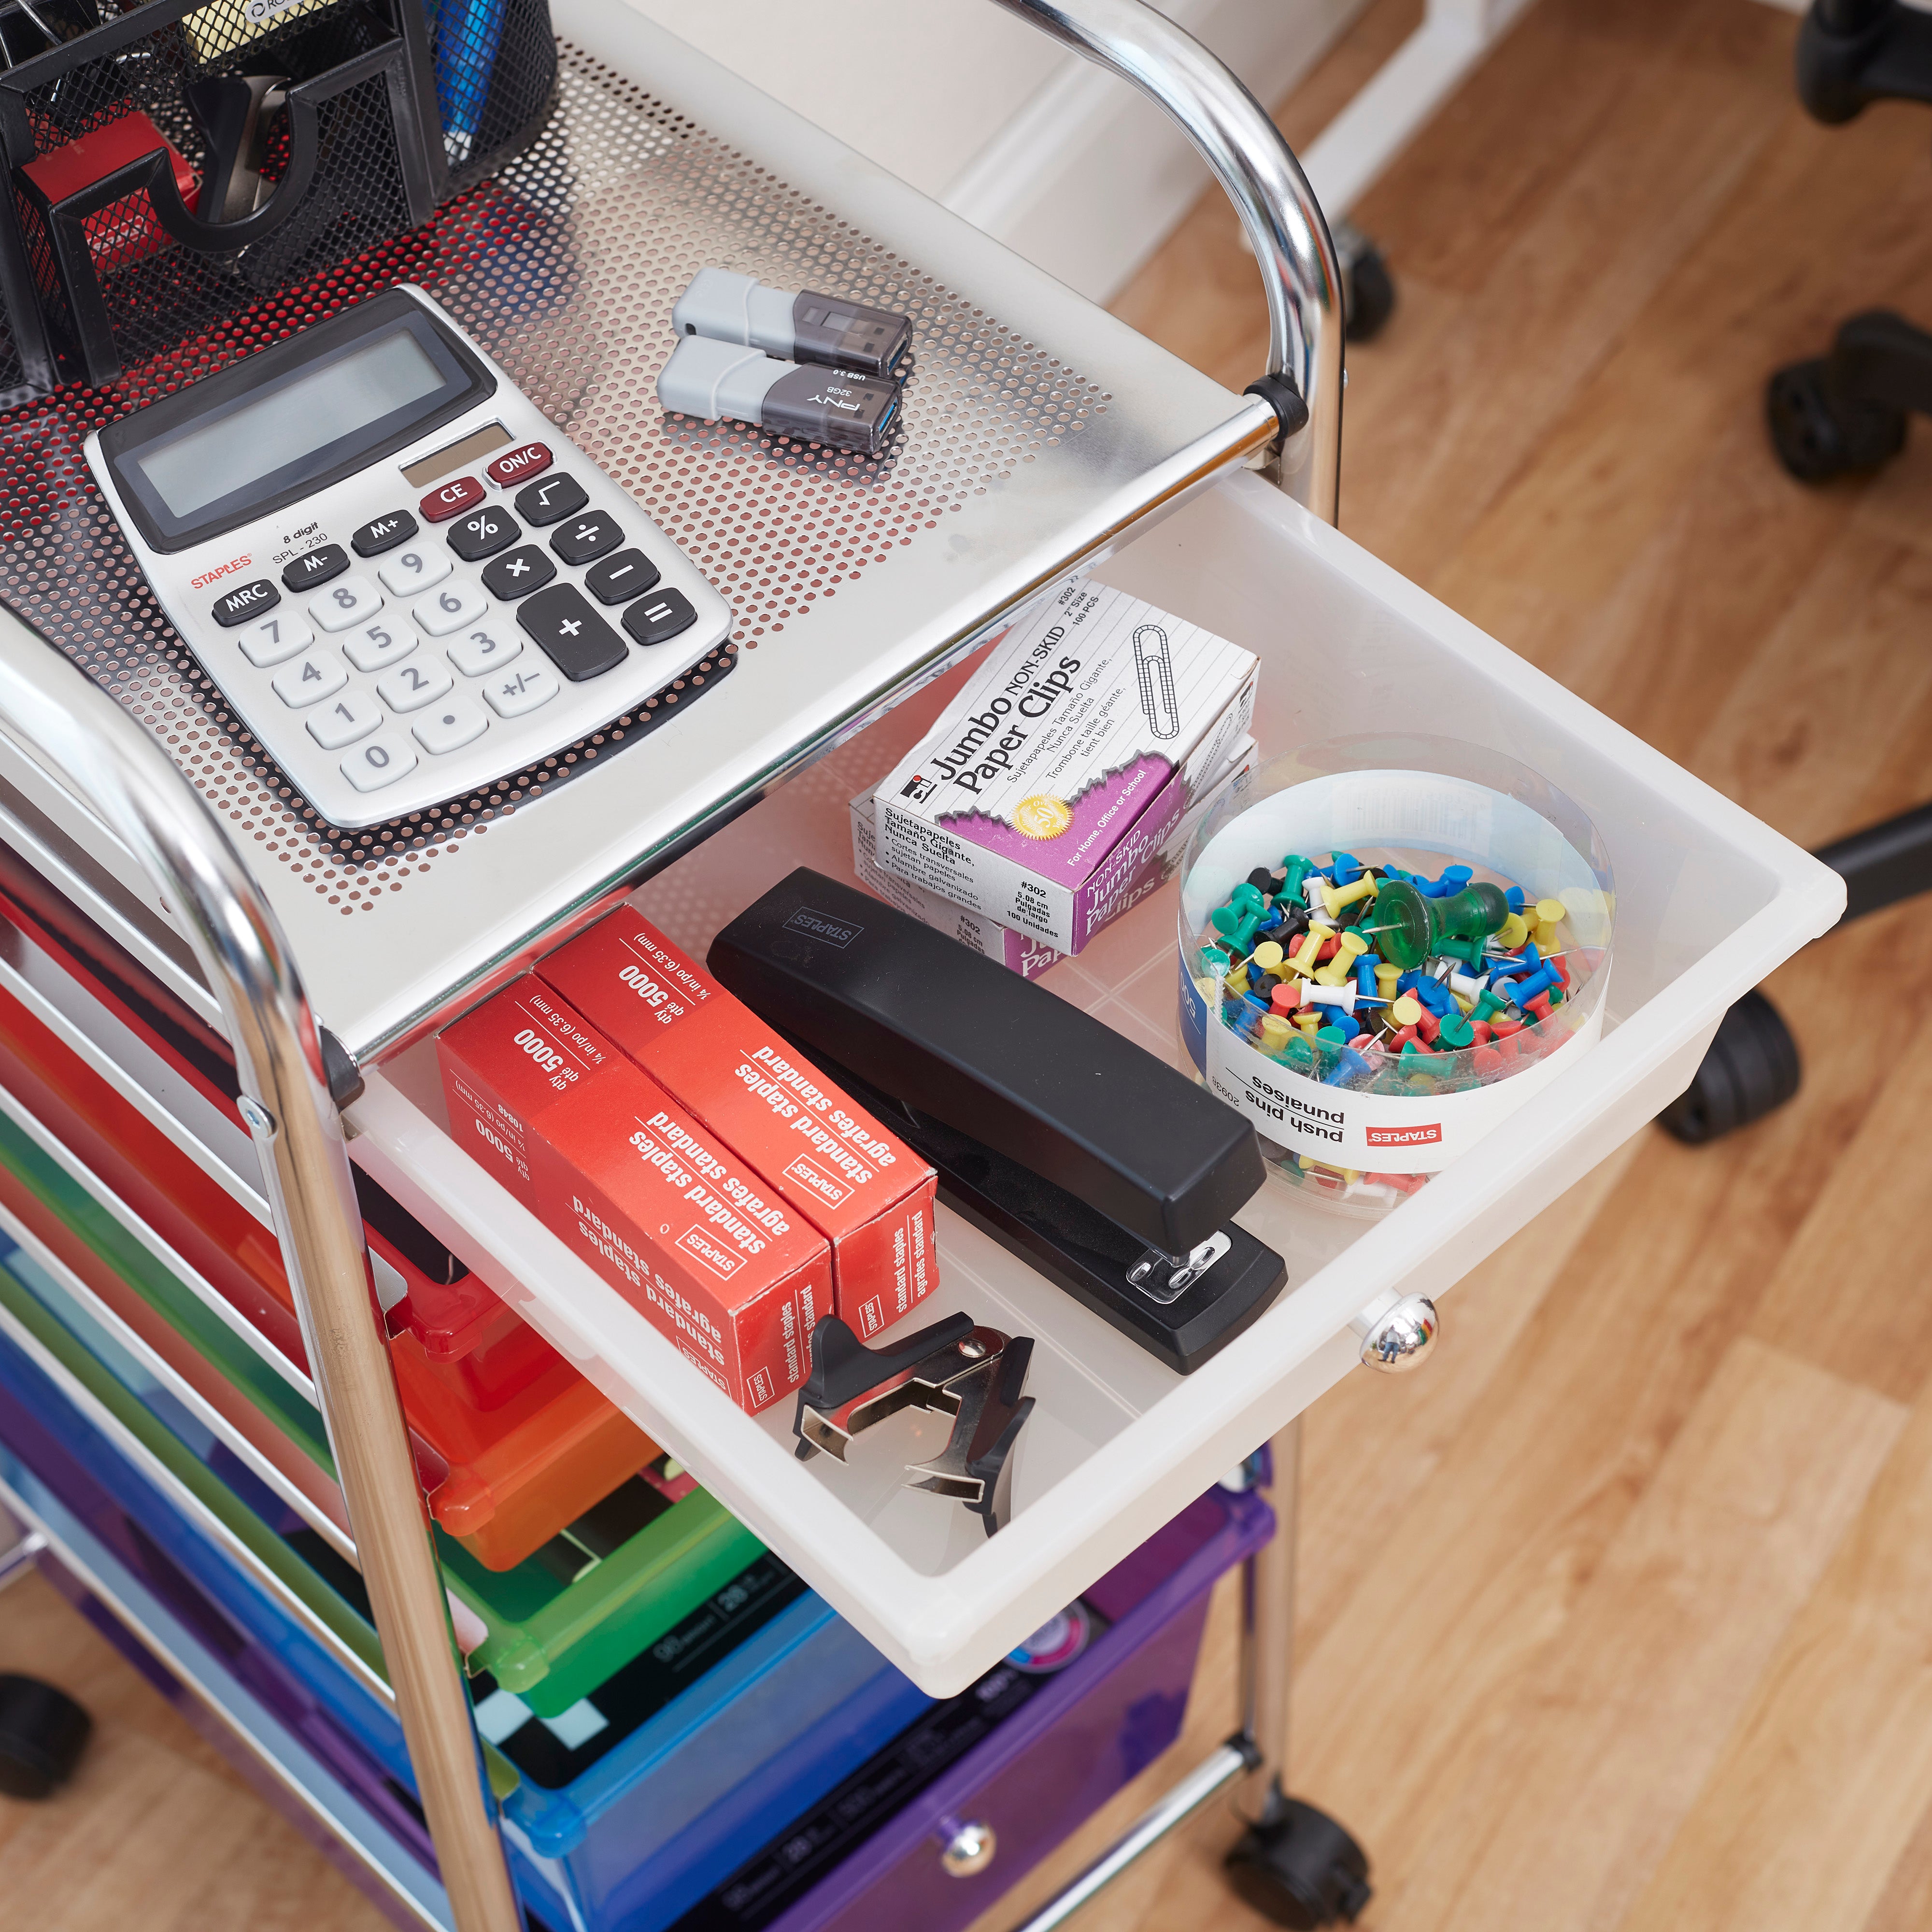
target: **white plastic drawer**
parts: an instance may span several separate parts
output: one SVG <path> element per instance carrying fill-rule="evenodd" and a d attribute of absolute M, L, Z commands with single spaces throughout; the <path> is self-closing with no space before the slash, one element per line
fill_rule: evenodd
<path fill-rule="evenodd" d="M 1380 1223 L 1366 1228 L 1270 1187 L 1240 1219 L 1289 1258 L 1291 1288 L 1235 1346 L 1185 1378 L 1166 1370 L 969 1227 L 941 1213 L 942 1290 L 911 1319 L 922 1323 L 957 1307 L 1037 1338 L 1030 1389 L 1040 1403 L 1017 1452 L 1014 1520 L 990 1542 L 963 1510 L 896 1486 L 916 1424 L 867 1438 L 850 1466 L 793 1457 L 788 1404 L 748 1418 L 448 1138 L 431 1048 L 421 1046 L 376 1072 L 352 1113 L 354 1155 L 924 1688 L 938 1696 L 958 1690 L 1342 1376 L 1357 1360 L 1351 1319 L 1389 1290 L 1440 1294 L 1684 1088 L 1726 1006 L 1837 917 L 1844 894 L 1838 877 L 1251 476 L 1220 486 L 1103 566 L 1100 574 L 1230 636 L 1263 658 L 1256 735 L 1264 755 L 1307 740 L 1367 730 L 1434 731 L 1493 746 L 1546 773 L 1592 813 L 1612 850 L 1618 890 L 1613 1005 L 1602 1043 L 1483 1144 Z M 640 890 L 638 903 L 695 954 L 731 915 L 800 862 L 850 876 L 847 799 L 888 768 L 938 701 L 929 692 L 904 705 Z M 1172 885 L 1046 982 L 1176 1059 Z"/>

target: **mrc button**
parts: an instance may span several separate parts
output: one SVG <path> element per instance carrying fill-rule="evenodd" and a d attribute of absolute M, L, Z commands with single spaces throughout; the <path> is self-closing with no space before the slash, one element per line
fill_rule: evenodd
<path fill-rule="evenodd" d="M 445 522 L 483 502 L 486 494 L 482 484 L 474 476 L 462 476 L 441 485 L 422 499 L 418 506 L 424 517 L 431 523 Z"/>
<path fill-rule="evenodd" d="M 225 628 L 240 625 L 274 607 L 280 600 L 280 592 L 272 581 L 263 578 L 238 586 L 216 601 L 211 613 L 216 623 Z"/>
<path fill-rule="evenodd" d="M 550 449 L 542 442 L 531 441 L 504 453 L 487 466 L 484 474 L 489 482 L 500 488 L 506 488 L 539 474 L 550 467 L 554 460 Z"/>

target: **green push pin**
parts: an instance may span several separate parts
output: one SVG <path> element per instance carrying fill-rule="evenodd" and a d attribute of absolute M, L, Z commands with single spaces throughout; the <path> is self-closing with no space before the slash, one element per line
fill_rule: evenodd
<path fill-rule="evenodd" d="M 1377 949 L 1387 961 L 1405 970 L 1418 968 L 1429 956 L 1444 951 L 1444 940 L 1468 938 L 1480 940 L 1500 928 L 1509 916 L 1509 905 L 1502 890 L 1492 884 L 1474 881 L 1447 898 L 1431 898 L 1406 880 L 1384 880 L 1376 901 L 1377 923 L 1355 928 L 1366 935 L 1380 935 L 1382 942 Z"/>
<path fill-rule="evenodd" d="M 1256 887 L 1244 881 L 1235 886 L 1226 905 L 1215 910 L 1210 916 L 1212 925 L 1227 939 L 1233 952 L 1245 954 L 1251 949 L 1254 932 L 1267 910 L 1267 900 Z"/>
<path fill-rule="evenodd" d="M 1437 951 L 1442 956 L 1456 958 L 1474 969 L 1480 968 L 1485 962 L 1485 941 L 1480 938 L 1472 937 L 1465 938 L 1446 938 L 1438 943 Z"/>
<path fill-rule="evenodd" d="M 1439 1022 L 1438 1040 L 1455 1050 L 1462 1050 L 1474 1044 L 1473 1032 L 1469 1020 L 1459 1012 L 1446 1016 Z"/>
<path fill-rule="evenodd" d="M 1303 904 L 1303 883 L 1316 868 L 1312 861 L 1300 855 L 1288 853 L 1280 862 L 1285 875 L 1282 886 L 1276 898 L 1297 906 Z"/>
<path fill-rule="evenodd" d="M 1493 1015 L 1506 1011 L 1509 1004 L 1505 998 L 1492 988 L 1486 988 L 1478 998 L 1472 1017 L 1476 1021 L 1487 1022 Z"/>

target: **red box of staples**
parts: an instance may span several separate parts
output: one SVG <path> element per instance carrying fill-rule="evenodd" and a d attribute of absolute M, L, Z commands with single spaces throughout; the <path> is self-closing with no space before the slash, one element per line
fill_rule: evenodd
<path fill-rule="evenodd" d="M 826 1242 L 764 1181 L 549 988 L 526 976 L 447 1029 L 439 1039 L 439 1058 L 453 1132 L 479 1161 L 747 1411 L 755 1413 L 796 1389 L 808 1370 L 810 1329 L 831 1306 L 831 1264 Z"/>
<path fill-rule="evenodd" d="M 638 914 L 626 907 L 538 963 L 534 971 L 707 1127 L 831 1244 L 836 1314 L 864 1337 L 899 1319 L 938 1286 L 933 1223 L 934 1171 Z"/>

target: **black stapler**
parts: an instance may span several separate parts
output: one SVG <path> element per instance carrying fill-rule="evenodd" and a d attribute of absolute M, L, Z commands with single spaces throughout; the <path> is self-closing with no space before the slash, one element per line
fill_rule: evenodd
<path fill-rule="evenodd" d="M 1006 1337 L 962 1312 L 879 1349 L 867 1348 L 844 1322 L 822 1318 L 812 1331 L 812 1370 L 799 1394 L 794 1425 L 801 1460 L 825 1450 L 842 1461 L 851 1438 L 908 1408 L 917 1407 L 955 1418 L 946 1448 L 929 1462 L 909 1466 L 907 1486 L 953 1498 L 981 1518 L 991 1536 L 1010 1515 L 1011 1452 L 1035 1402 L 1022 1394 L 1033 1346 L 1030 1337 Z"/>
<path fill-rule="evenodd" d="M 1265 1168 L 1252 1128 L 1240 1115 L 1162 1061 L 1068 1003 L 856 889 L 801 868 L 730 922 L 710 950 L 711 971 L 934 1166 L 943 1200 L 1175 1370 L 1192 1371 L 1250 1325 L 1286 1284 L 1286 1263 L 1229 1218 L 1262 1185 Z"/>

